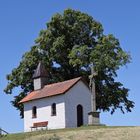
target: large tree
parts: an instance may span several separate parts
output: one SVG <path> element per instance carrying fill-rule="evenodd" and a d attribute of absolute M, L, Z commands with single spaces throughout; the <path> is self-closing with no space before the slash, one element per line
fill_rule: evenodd
<path fill-rule="evenodd" d="M 32 77 L 33 73 L 36 68 L 39 61 L 43 61 L 46 66 L 48 73 L 48 84 L 51 83 L 65 80 L 77 77 L 82 75 L 89 83 L 88 77 L 90 73 L 91 62 L 94 66 L 95 71 L 99 73 L 95 78 L 97 98 L 97 109 L 105 111 L 109 111 L 112 113 L 119 108 L 124 113 L 125 111 L 130 112 L 134 106 L 134 102 L 130 101 L 128 98 L 128 94 L 129 90 L 124 87 L 122 83 L 116 81 L 117 74 L 117 70 L 122 66 L 126 65 L 131 60 L 130 55 L 121 48 L 118 40 L 112 34 L 106 35 L 104 34 L 102 25 L 87 14 L 77 11 L 70 9 L 66 9 L 62 15 L 58 13 L 51 18 L 51 21 L 46 24 L 47 25 L 46 29 L 40 31 L 39 37 L 35 40 L 35 44 L 30 51 L 26 52 L 23 56 L 21 61 L 18 67 L 13 69 L 11 73 L 7 75 L 8 84 L 4 91 L 7 94 L 14 94 L 14 89 L 19 86 L 21 89 L 18 95 L 14 97 L 12 102 L 13 106 L 20 110 L 20 114 L 23 118 L 23 105 L 18 103 L 22 98 L 26 96 L 29 92 L 33 90 L 33 82 Z"/>

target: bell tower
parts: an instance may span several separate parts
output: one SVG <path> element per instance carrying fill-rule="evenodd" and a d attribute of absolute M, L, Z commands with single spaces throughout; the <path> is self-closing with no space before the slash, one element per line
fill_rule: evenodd
<path fill-rule="evenodd" d="M 41 62 L 39 62 L 39 63 L 36 70 L 35 71 L 33 75 L 33 78 L 34 90 L 38 90 L 44 87 L 47 83 L 47 78 L 48 74 L 45 68 L 45 65 Z"/>

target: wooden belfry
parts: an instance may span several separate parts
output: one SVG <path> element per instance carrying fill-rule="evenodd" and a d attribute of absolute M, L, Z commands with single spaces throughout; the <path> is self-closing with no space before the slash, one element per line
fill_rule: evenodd
<path fill-rule="evenodd" d="M 94 77 L 98 75 L 98 74 L 99 73 L 95 72 L 93 62 L 90 67 L 91 67 L 91 75 L 89 77 L 90 81 L 89 86 L 91 90 L 92 95 L 91 96 L 91 112 L 89 112 L 88 116 L 89 114 L 89 125 L 100 125 L 100 115 L 99 117 L 100 113 L 101 112 L 97 112 L 96 109 L 96 94 L 95 85 L 95 81 Z"/>

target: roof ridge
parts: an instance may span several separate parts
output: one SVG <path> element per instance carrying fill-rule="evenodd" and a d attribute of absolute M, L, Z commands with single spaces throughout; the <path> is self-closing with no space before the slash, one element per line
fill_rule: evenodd
<path fill-rule="evenodd" d="M 63 81 L 54 83 L 49 84 L 44 86 L 45 87 L 57 84 L 69 82 L 73 80 L 77 80 L 75 79 L 79 80 L 83 78 L 81 76 L 76 78 L 75 78 Z"/>

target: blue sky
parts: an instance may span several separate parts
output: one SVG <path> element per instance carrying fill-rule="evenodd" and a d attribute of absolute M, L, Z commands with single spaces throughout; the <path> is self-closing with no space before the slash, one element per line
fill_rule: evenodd
<path fill-rule="evenodd" d="M 127 67 L 124 67 L 118 71 L 118 80 L 122 82 L 124 86 L 130 88 L 130 93 L 129 98 L 135 102 L 135 107 L 132 113 L 121 114 L 118 110 L 113 116 L 108 113 L 101 113 L 101 123 L 109 125 L 140 125 L 140 100 L 139 88 L 140 70 L 140 64 L 139 66 L 140 58 L 140 34 L 140 15 L 139 17 L 140 9 L 140 0 L 122 0 L 113 1 L 111 0 L 58 0 L 60 1 L 54 0 L 49 1 L 43 0 L 26 0 L 22 1 L 16 0 L 0 0 L 0 64 L 0 127 L 1 127 L 11 133 L 23 131 L 23 121 L 24 120 L 20 119 L 19 112 L 12 106 L 10 102 L 14 95 L 6 95 L 2 92 L 7 83 L 6 78 L 6 74 L 10 73 L 12 69 L 16 67 L 19 63 L 24 52 L 28 51 L 33 44 L 34 46 L 34 41 L 37 37 L 41 29 L 45 28 L 45 24 L 51 19 L 51 16 L 58 12 L 62 13 L 64 9 L 69 8 L 82 11 L 87 13 L 103 24 L 105 35 L 110 33 L 115 35 L 115 37 L 119 39 L 122 47 L 126 51 L 131 53 L 132 59 L 132 63 L 127 65 Z"/>

